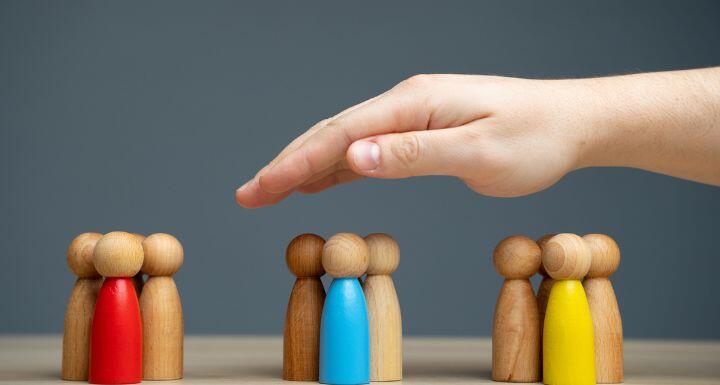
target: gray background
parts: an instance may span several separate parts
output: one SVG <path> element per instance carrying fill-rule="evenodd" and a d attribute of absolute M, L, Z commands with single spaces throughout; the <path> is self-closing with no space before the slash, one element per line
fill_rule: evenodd
<path fill-rule="evenodd" d="M 491 265 L 491 252 L 498 239 L 517 233 L 538 236 L 547 232 L 607 232 L 617 239 L 624 253 L 621 268 L 614 278 L 628 337 L 720 338 L 718 232 L 720 224 L 720 189 L 635 170 L 597 169 L 575 172 L 548 190 L 526 198 L 500 199 L 477 196 L 455 180 L 441 177 L 394 181 L 365 181 L 312 196 L 295 196 L 277 206 L 251 211 L 234 205 L 234 189 L 312 123 L 385 90 L 412 74 L 441 72 L 494 74 L 545 78 L 590 76 L 720 65 L 720 2 L 517 2 L 258 2 L 74 2 L 2 1 L 0 11 L 0 242 L 0 333 L 61 332 L 65 304 L 74 279 L 65 264 L 65 249 L 78 232 L 120 229 L 146 233 L 162 231 L 178 235 L 186 249 L 186 263 L 176 277 L 182 296 L 188 333 L 280 333 L 293 279 L 282 259 L 286 244 L 296 233 L 315 232 L 327 237 L 337 232 L 390 232 L 399 240 L 403 261 L 395 276 L 407 335 L 490 335 L 493 306 L 502 281 Z"/>

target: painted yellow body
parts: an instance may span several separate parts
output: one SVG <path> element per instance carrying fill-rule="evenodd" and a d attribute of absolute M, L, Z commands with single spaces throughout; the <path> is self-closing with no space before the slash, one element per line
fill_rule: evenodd
<path fill-rule="evenodd" d="M 594 338 L 592 321 L 586 296 L 581 282 L 577 280 L 558 280 L 552 287 L 545 316 L 543 332 L 543 383 L 551 385 L 595 385 Z"/>

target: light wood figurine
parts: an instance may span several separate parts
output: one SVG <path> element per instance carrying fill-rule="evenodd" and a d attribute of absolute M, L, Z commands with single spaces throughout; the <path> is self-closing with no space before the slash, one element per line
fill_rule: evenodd
<path fill-rule="evenodd" d="M 322 237 L 312 234 L 303 234 L 294 238 L 287 247 L 285 256 L 287 265 L 292 274 L 297 277 L 291 293 L 287 308 L 284 330 L 283 347 L 283 379 L 290 381 L 317 381 L 319 377 L 319 341 L 321 317 L 326 294 L 320 278 L 325 272 L 322 263 L 322 252 L 325 241 Z"/>
<path fill-rule="evenodd" d="M 363 289 L 366 299 L 369 320 L 371 371 L 371 381 L 400 381 L 402 377 L 402 325 L 400 305 L 391 274 L 397 269 L 400 259 L 399 246 L 393 238 L 386 234 L 377 233 L 366 236 L 365 240 L 369 248 L 369 264 L 366 272 L 367 276 L 363 284 Z"/>
<path fill-rule="evenodd" d="M 538 272 L 541 261 L 541 250 L 534 240 L 523 236 L 512 236 L 500 241 L 493 254 L 493 261 L 496 269 L 505 279 L 498 298 L 494 316 L 492 340 L 492 377 L 493 381 L 512 382 L 537 382 L 540 377 L 539 367 L 540 353 L 540 332 L 538 304 L 529 278 Z"/>
<path fill-rule="evenodd" d="M 90 339 L 93 315 L 98 292 L 102 284 L 102 278 L 93 266 L 92 257 L 95 246 L 103 234 L 97 233 L 82 233 L 74 239 L 67 250 L 67 263 L 70 269 L 77 277 L 67 305 L 64 322 L 63 346 L 61 376 L 62 380 L 73 380 L 84 381 L 88 380 Z"/>
<path fill-rule="evenodd" d="M 161 233 L 149 235 L 142 243 L 145 256 L 142 271 L 148 275 L 147 281 L 143 287 L 140 299 L 140 303 L 143 325 L 143 380 L 168 380 L 179 379 L 183 377 L 183 349 L 184 327 L 181 300 L 172 275 L 176 273 L 182 265 L 184 258 L 184 252 L 181 243 L 172 235 Z"/>
<path fill-rule="evenodd" d="M 542 278 L 537 291 L 537 298 L 539 314 L 540 338 L 540 375 L 542 379 L 542 349 L 542 341 L 544 321 L 548 301 L 551 289 L 554 281 L 545 270 L 541 262 L 538 273 L 542 276 Z M 537 245 L 542 249 L 549 240 L 557 234 L 546 234 L 536 240 Z"/>
<path fill-rule="evenodd" d="M 140 297 L 142 290 L 145 281 L 144 280 L 143 272 L 141 271 L 133 277 L 133 284 L 136 290 L 136 291 L 138 298 Z M 144 235 L 136 233 L 130 233 L 135 237 L 136 237 L 139 242 L 142 243 L 145 239 L 146 237 Z"/>
<path fill-rule="evenodd" d="M 621 317 L 617 301 L 612 284 L 608 277 L 616 271 L 620 263 L 620 251 L 618 246 L 612 238 L 601 234 L 588 234 L 583 237 L 590 247 L 592 260 L 588 273 L 583 283 L 587 296 L 593 321 L 594 330 L 596 379 L 599 384 L 623 383 L 623 333 Z"/>
<path fill-rule="evenodd" d="M 594 346 L 593 325 L 586 296 L 580 281 L 588 271 L 591 261 L 590 250 L 583 238 L 573 234 L 559 234 L 547 241 L 542 249 L 542 262 L 547 273 L 555 280 L 548 301 L 543 330 L 543 383 L 554 385 L 595 385 Z"/>

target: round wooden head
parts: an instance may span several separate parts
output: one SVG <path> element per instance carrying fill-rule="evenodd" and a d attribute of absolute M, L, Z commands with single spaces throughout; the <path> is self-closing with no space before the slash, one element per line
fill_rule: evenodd
<path fill-rule="evenodd" d="M 367 236 L 364 239 L 368 246 L 369 250 L 369 262 L 366 273 L 370 275 L 388 275 L 393 273 L 399 265 L 400 259 L 400 251 L 397 242 L 389 235 L 381 233 L 375 233 Z"/>
<path fill-rule="evenodd" d="M 556 235 L 546 242 L 542 250 L 542 262 L 546 271 L 553 279 L 560 280 L 580 280 L 587 274 L 591 261 L 591 256 L 590 249 L 583 238 L 574 234 L 565 233 Z"/>
<path fill-rule="evenodd" d="M 184 251 L 180 242 L 173 235 L 162 233 L 155 233 L 145 238 L 142 243 L 142 247 L 144 251 L 144 260 L 142 264 L 142 272 L 152 276 L 171 276 L 177 272 L 183 264 L 184 256 Z"/>
<path fill-rule="evenodd" d="M 302 234 L 294 238 L 287 247 L 285 256 L 287 265 L 292 274 L 299 278 L 306 277 L 321 277 L 325 272 L 322 263 L 322 253 L 325 240 L 320 236 L 313 234 Z"/>
<path fill-rule="evenodd" d="M 102 238 L 102 234 L 89 232 L 78 235 L 70 244 L 67 251 L 67 263 L 72 272 L 79 278 L 91 278 L 100 276 L 93 264 L 93 255 L 94 249 L 98 241 Z"/>
<path fill-rule="evenodd" d="M 553 233 L 549 233 L 542 236 L 536 240 L 536 242 L 541 249 L 542 249 L 547 242 L 548 241 L 557 234 Z M 544 277 L 549 277 L 548 273 L 546 272 L 542 263 L 541 262 L 538 272 Z"/>
<path fill-rule="evenodd" d="M 500 241 L 496 247 L 493 254 L 493 260 L 495 267 L 499 274 L 508 279 L 525 279 L 537 273 L 541 263 L 541 250 L 535 241 L 527 237 L 526 236 L 511 236 Z"/>
<path fill-rule="evenodd" d="M 336 278 L 353 277 L 360 277 L 366 272 L 369 262 L 369 249 L 367 244 L 364 239 L 355 234 L 347 233 L 340 233 L 331 237 L 325 244 L 323 248 L 322 259 L 322 264 L 326 272 L 330 275 Z"/>
<path fill-rule="evenodd" d="M 586 276 L 587 278 L 608 277 L 616 271 L 620 263 L 620 251 L 616 242 L 609 236 L 601 234 L 586 234 L 583 238 L 587 243 L 591 252 L 591 262 L 589 270 Z"/>
<path fill-rule="evenodd" d="M 144 256 L 142 244 L 131 233 L 119 232 L 111 232 L 103 236 L 96 244 L 93 255 L 93 262 L 96 270 L 104 277 L 131 277 L 137 274 L 143 263 Z"/>
<path fill-rule="evenodd" d="M 142 243 L 145 239 L 146 238 L 145 235 L 137 233 L 129 233 L 132 235 L 140 242 Z"/>

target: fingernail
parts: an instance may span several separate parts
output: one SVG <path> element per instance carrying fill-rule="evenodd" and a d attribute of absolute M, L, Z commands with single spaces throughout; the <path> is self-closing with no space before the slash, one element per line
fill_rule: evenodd
<path fill-rule="evenodd" d="M 356 142 L 353 146 L 353 156 L 355 164 L 359 169 L 367 171 L 375 170 L 379 166 L 380 156 L 380 148 L 376 143 L 369 141 L 362 141 L 360 142 Z"/>

